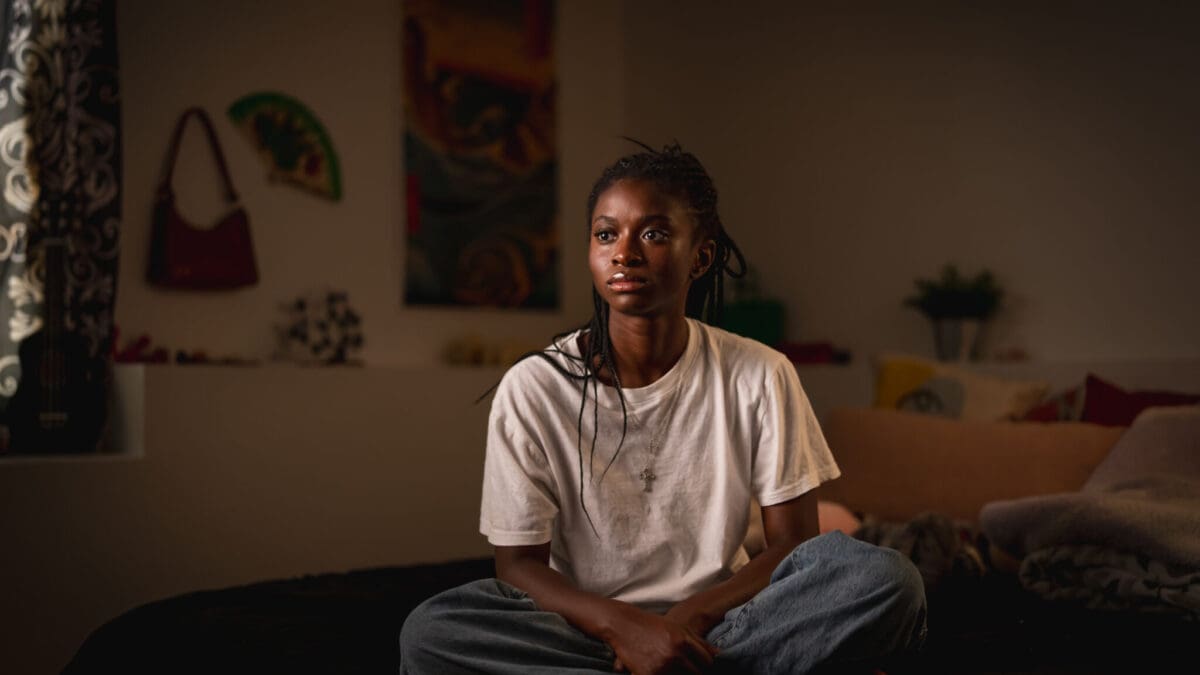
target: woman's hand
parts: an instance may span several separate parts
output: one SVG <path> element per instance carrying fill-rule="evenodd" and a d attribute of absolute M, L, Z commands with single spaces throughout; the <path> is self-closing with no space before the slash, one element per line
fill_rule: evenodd
<path fill-rule="evenodd" d="M 714 617 L 689 599 L 676 604 L 665 614 L 665 618 L 673 621 L 689 629 L 697 635 L 703 637 L 720 621 L 720 616 Z"/>
<path fill-rule="evenodd" d="M 668 673 L 702 673 L 713 661 L 717 650 L 693 630 L 671 619 L 641 610 L 630 604 L 581 591 L 559 573 L 548 566 L 550 543 L 531 546 L 496 547 L 497 577 L 528 593 L 541 609 L 558 613 L 583 632 L 609 644 L 616 654 L 614 670 L 631 672 L 636 675 Z"/>
<path fill-rule="evenodd" d="M 672 673 L 703 673 L 711 666 L 718 650 L 690 628 L 669 618 L 641 610 L 626 604 L 612 620 L 608 642 L 616 654 L 614 670 L 620 672 L 629 672 L 635 675 L 654 675 Z"/>

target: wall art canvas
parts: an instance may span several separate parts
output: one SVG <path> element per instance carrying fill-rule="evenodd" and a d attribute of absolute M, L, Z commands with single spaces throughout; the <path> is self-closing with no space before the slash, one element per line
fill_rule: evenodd
<path fill-rule="evenodd" d="M 406 201 L 406 245 L 404 295 L 406 305 L 553 308 L 559 304 L 558 269 L 556 103 L 553 45 L 553 3 L 548 0 L 408 0 L 404 4 L 403 46 Z"/>

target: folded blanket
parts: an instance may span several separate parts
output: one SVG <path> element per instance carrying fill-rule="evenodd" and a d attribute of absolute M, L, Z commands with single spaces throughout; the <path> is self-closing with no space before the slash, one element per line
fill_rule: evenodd
<path fill-rule="evenodd" d="M 1190 617 L 1200 616 L 1200 570 L 1174 572 L 1156 561 L 1141 555 L 1118 551 L 1105 547 L 1084 545 L 1080 546 L 1055 546 L 1035 551 L 1025 558 L 1020 570 L 1020 582 L 1024 587 L 1045 598 L 1076 603 L 1092 609 L 1111 610 L 1128 610 L 1156 614 L 1179 614 Z"/>
<path fill-rule="evenodd" d="M 980 512 L 980 528 L 993 545 L 1023 560 L 1021 576 L 1026 587 L 1047 597 L 1072 598 L 1090 605 L 1151 611 L 1164 609 L 1200 619 L 1200 406 L 1148 409 L 1137 418 L 1078 492 L 990 502 Z"/>

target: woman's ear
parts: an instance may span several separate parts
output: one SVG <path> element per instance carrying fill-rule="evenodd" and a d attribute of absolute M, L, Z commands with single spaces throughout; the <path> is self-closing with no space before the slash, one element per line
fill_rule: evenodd
<path fill-rule="evenodd" d="M 697 251 L 690 274 L 690 278 L 694 280 L 704 275 L 714 262 L 716 245 L 715 240 L 709 239 L 702 242 Z"/>

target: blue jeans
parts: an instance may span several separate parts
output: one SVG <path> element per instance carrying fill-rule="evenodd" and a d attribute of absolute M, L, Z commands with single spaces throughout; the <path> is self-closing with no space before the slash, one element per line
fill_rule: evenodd
<path fill-rule="evenodd" d="M 745 604 L 732 608 L 706 638 L 721 650 L 713 669 L 718 672 L 769 674 L 839 671 L 878 664 L 888 658 L 917 650 L 924 640 L 926 607 L 923 583 L 914 565 L 897 551 L 862 542 L 836 531 L 813 538 L 796 547 L 773 571 L 769 585 Z M 465 673 L 528 675 L 548 673 L 611 673 L 615 654 L 605 643 L 577 630 L 557 613 L 541 611 L 525 593 L 497 579 L 472 582 L 430 598 L 410 614 L 401 630 L 401 675 L 454 675 Z"/>

